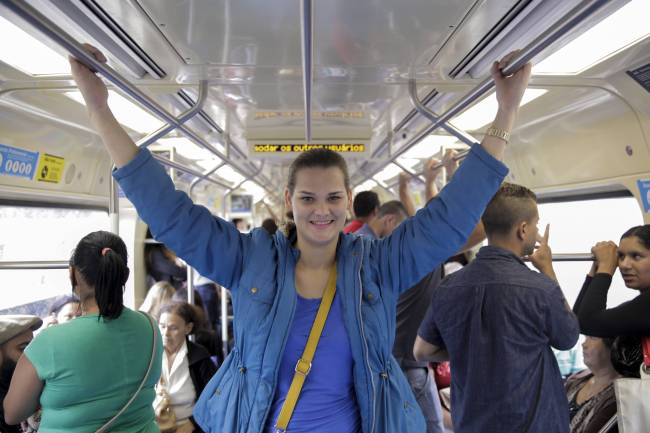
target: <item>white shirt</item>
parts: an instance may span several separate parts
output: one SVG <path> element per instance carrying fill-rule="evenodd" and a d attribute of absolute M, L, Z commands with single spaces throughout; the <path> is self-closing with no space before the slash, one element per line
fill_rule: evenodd
<path fill-rule="evenodd" d="M 185 341 L 175 356 L 171 369 L 168 364 L 168 357 L 164 354 L 162 362 L 162 379 L 166 385 L 165 387 L 170 397 L 171 403 L 177 420 L 177 424 L 183 424 L 192 415 L 192 411 L 196 400 L 196 391 L 190 376 L 187 344 Z M 161 396 L 157 393 L 153 404 L 155 408 Z"/>

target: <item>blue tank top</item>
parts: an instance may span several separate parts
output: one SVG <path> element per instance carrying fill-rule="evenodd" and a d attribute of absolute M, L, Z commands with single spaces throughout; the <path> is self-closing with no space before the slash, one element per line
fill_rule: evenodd
<path fill-rule="evenodd" d="M 287 430 L 292 433 L 361 433 L 361 420 L 354 390 L 353 370 L 353 361 L 349 339 L 344 324 L 340 297 L 337 292 L 334 299 L 312 363 L 312 368 L 305 382 Z M 312 325 L 320 304 L 320 299 L 306 299 L 297 295 L 296 310 L 280 366 L 278 380 L 273 403 L 266 422 L 265 433 L 275 433 L 274 426 L 293 378 L 296 362 L 301 357 Z"/>

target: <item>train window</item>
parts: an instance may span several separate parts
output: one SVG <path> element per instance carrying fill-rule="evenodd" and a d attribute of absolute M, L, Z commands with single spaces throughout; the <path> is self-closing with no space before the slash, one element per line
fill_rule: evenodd
<path fill-rule="evenodd" d="M 0 206 L 0 261 L 63 261 L 68 260 L 74 247 L 81 237 L 92 231 L 109 229 L 109 220 L 107 212 L 98 210 L 62 208 L 14 206 Z M 7 270 L 3 268 L 0 272 L 5 292 L 0 297 L 0 313 L 9 311 L 25 313 L 40 314 L 50 298 L 71 292 L 67 269 Z"/>
<path fill-rule="evenodd" d="M 621 235 L 630 227 L 644 224 L 642 214 L 636 200 L 631 197 L 624 197 L 556 203 L 539 204 L 540 221 L 539 226 L 540 231 L 544 230 L 546 224 L 550 222 L 550 245 L 553 253 L 589 253 L 592 246 L 597 242 L 603 240 L 611 240 L 618 243 Z M 572 306 L 581 288 L 585 277 L 591 266 L 592 262 L 563 262 L 555 261 L 554 266 L 558 279 L 568 301 Z M 618 271 L 614 276 L 608 299 L 608 307 L 613 307 L 636 296 L 638 292 L 626 288 Z"/>
<path fill-rule="evenodd" d="M 2 270 L 0 274 L 3 281 L 3 293 L 0 297 L 0 314 L 34 314 L 42 317 L 46 315 L 51 301 L 58 296 L 72 293 L 67 269 L 40 269 L 38 270 Z"/>

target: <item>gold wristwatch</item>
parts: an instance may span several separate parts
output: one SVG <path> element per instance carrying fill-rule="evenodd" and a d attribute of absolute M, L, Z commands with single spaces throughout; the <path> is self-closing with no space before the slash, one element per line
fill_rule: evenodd
<path fill-rule="evenodd" d="M 484 135 L 489 136 L 491 136 L 504 140 L 507 144 L 510 140 L 510 134 L 508 131 L 494 127 L 489 127 Z"/>

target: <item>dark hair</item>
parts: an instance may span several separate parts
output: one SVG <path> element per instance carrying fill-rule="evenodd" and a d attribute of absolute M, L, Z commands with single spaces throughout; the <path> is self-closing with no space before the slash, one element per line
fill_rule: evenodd
<path fill-rule="evenodd" d="M 232 220 L 231 218 L 231 223 L 236 226 L 237 226 L 238 223 L 243 222 L 244 222 L 244 219 L 242 218 L 233 218 Z"/>
<path fill-rule="evenodd" d="M 354 198 L 353 203 L 353 210 L 356 218 L 362 218 L 370 216 L 374 211 L 378 209 L 380 205 L 380 201 L 378 195 L 373 191 L 362 191 L 357 194 Z"/>
<path fill-rule="evenodd" d="M 75 249 L 70 260 L 70 265 L 80 273 L 88 284 L 94 288 L 96 301 L 99 309 L 99 316 L 109 319 L 114 319 L 120 316 L 123 309 L 123 295 L 124 287 L 129 275 L 129 269 L 127 265 L 127 252 L 125 244 L 120 237 L 112 233 L 104 231 L 97 231 L 89 234 L 80 240 Z"/>
<path fill-rule="evenodd" d="M 613 346 L 615 339 L 616 338 L 602 337 L 598 337 L 600 338 L 607 349 L 611 350 Z"/>
<path fill-rule="evenodd" d="M 645 224 L 647 225 L 636 226 L 629 229 L 621 236 L 621 239 L 627 238 L 632 236 L 637 237 L 642 244 L 643 244 L 646 249 L 650 249 L 650 224 Z"/>
<path fill-rule="evenodd" d="M 275 221 L 271 218 L 267 218 L 262 222 L 262 226 L 270 235 L 274 235 L 278 228 L 278 226 Z"/>
<path fill-rule="evenodd" d="M 641 344 L 641 337 L 635 336 L 620 336 L 615 339 L 611 348 L 611 354 L 610 356 L 613 367 L 618 373 L 626 377 L 640 377 L 640 367 L 643 362 L 643 352 Z"/>
<path fill-rule="evenodd" d="M 48 310 L 48 314 L 58 314 L 64 306 L 74 303 L 81 303 L 78 297 L 74 295 L 64 295 L 58 297 L 53 301 Z"/>
<path fill-rule="evenodd" d="M 182 318 L 186 324 L 193 324 L 192 331 L 191 329 L 190 334 L 194 333 L 195 330 L 202 325 L 197 314 L 196 307 L 186 302 L 171 302 L 163 305 L 160 310 L 160 318 L 165 313 L 174 314 Z"/>
<path fill-rule="evenodd" d="M 176 290 L 173 294 L 171 298 L 171 302 L 186 302 L 188 298 L 188 294 L 187 287 L 182 287 Z M 199 291 L 193 288 L 194 305 L 198 306 L 202 311 L 204 308 L 204 303 L 201 295 Z"/>
<path fill-rule="evenodd" d="M 287 187 L 288 191 L 292 195 L 295 189 L 297 174 L 300 170 L 308 168 L 325 168 L 336 167 L 340 169 L 344 178 L 344 183 L 346 190 L 350 190 L 350 180 L 346 160 L 339 154 L 331 150 L 324 148 L 316 148 L 302 153 L 294 159 L 290 166 Z M 285 233 L 291 242 L 295 241 L 296 237 L 296 227 L 292 222 L 288 222 L 285 227 Z M 293 220 L 293 215 L 290 211 L 285 214 L 289 219 Z"/>
<path fill-rule="evenodd" d="M 482 220 L 484 225 L 487 236 L 508 234 L 516 224 L 522 221 L 530 221 L 535 214 L 535 207 L 531 206 L 531 203 L 536 203 L 537 199 L 535 194 L 526 187 L 520 185 L 504 182 L 488 204 L 482 216 Z"/>
<path fill-rule="evenodd" d="M 400 216 L 403 218 L 408 218 L 408 213 L 402 202 L 397 200 L 393 200 L 385 203 L 380 206 L 378 210 L 377 217 L 382 217 L 388 215 L 393 215 Z"/>

